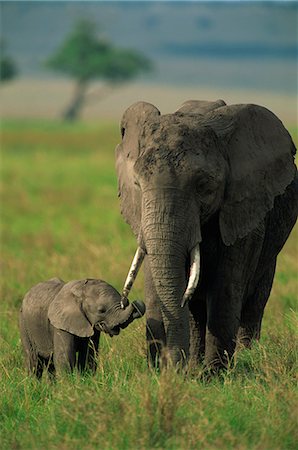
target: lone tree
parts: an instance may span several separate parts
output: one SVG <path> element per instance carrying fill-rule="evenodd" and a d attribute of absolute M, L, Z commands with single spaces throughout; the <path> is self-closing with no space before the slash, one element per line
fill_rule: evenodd
<path fill-rule="evenodd" d="M 152 68 L 151 61 L 136 51 L 117 48 L 104 39 L 96 35 L 96 27 L 94 23 L 89 21 L 84 20 L 77 23 L 74 29 L 66 39 L 56 53 L 49 58 L 46 63 L 49 68 L 68 74 L 76 80 L 76 89 L 74 97 L 62 116 L 67 120 L 72 120 L 76 119 L 87 98 L 87 89 L 90 82 L 95 79 L 100 79 L 110 86 L 114 86 L 132 79 L 142 72 L 148 71 Z"/>
<path fill-rule="evenodd" d="M 6 53 L 6 45 L 3 39 L 1 39 L 0 44 L 0 79 L 1 83 L 4 82 L 8 81 L 14 78 L 17 74 L 17 69 L 15 64 L 11 57 Z"/>

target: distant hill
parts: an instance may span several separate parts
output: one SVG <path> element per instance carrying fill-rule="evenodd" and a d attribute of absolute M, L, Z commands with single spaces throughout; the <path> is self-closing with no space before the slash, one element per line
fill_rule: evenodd
<path fill-rule="evenodd" d="M 23 75 L 29 77 L 53 77 L 54 75 L 43 67 L 44 60 L 56 49 L 77 20 L 83 17 L 91 19 L 98 23 L 98 30 L 119 46 L 136 49 L 143 52 L 155 61 L 156 71 L 144 80 L 153 83 L 181 84 L 185 86 L 203 85 L 211 88 L 215 86 L 262 89 L 278 91 L 282 93 L 296 93 L 297 35 L 297 24 L 298 6 L 297 2 L 134 2 L 10 2 L 1 1 L 2 34 Z"/>

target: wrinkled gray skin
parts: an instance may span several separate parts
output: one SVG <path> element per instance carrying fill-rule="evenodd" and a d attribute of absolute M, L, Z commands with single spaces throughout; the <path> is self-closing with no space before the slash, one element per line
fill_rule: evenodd
<path fill-rule="evenodd" d="M 196 362 L 204 359 L 207 367 L 216 369 L 227 365 L 234 352 L 237 336 L 249 347 L 253 338 L 259 338 L 263 312 L 272 287 L 277 256 L 287 239 L 297 217 L 297 180 L 294 162 L 295 147 L 289 134 L 276 116 L 265 108 L 254 105 L 227 105 L 220 99 L 216 102 L 187 101 L 175 114 L 162 115 L 152 104 L 140 102 L 133 105 L 124 113 L 121 124 L 122 143 L 116 148 L 116 165 L 122 214 L 131 227 L 141 247 L 145 250 L 145 293 L 147 316 L 147 338 L 149 345 L 149 363 L 157 364 L 161 347 L 166 345 L 173 364 L 191 359 Z M 183 309 L 180 305 L 187 284 L 191 251 L 199 242 L 201 263 L 199 283 L 189 303 Z"/>
<path fill-rule="evenodd" d="M 30 373 L 35 373 L 38 378 L 42 377 L 43 368 L 47 367 L 50 373 L 63 370 L 71 371 L 76 367 L 81 371 L 88 369 L 95 373 L 99 342 L 101 330 L 111 336 L 119 334 L 120 330 L 127 327 L 133 320 L 142 316 L 146 310 L 143 302 L 137 301 L 130 304 L 126 301 L 123 310 L 120 305 L 121 298 L 119 293 L 112 286 L 101 280 L 92 279 L 71 281 L 65 284 L 61 279 L 56 278 L 37 284 L 25 295 L 20 312 L 20 327 L 22 344 L 25 352 L 27 366 Z"/>

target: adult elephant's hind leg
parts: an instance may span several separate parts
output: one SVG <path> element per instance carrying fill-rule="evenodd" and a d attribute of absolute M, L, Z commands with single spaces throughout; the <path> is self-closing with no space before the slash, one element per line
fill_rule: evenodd
<path fill-rule="evenodd" d="M 253 294 L 249 296 L 242 309 L 241 320 L 238 335 L 238 342 L 248 348 L 251 346 L 253 339 L 260 339 L 260 334 L 261 326 L 264 310 L 272 288 L 276 265 L 276 257 L 274 260 L 256 285 Z"/>
<path fill-rule="evenodd" d="M 267 216 L 265 241 L 263 247 L 257 270 L 256 275 L 271 261 L 271 263 L 263 273 L 263 275 L 257 283 L 253 292 L 248 298 L 243 308 L 241 318 L 241 325 L 238 337 L 245 346 L 250 347 L 251 343 L 254 338 L 259 339 L 264 309 L 271 291 L 275 271 L 277 255 L 283 247 L 297 219 L 298 205 L 297 198 L 298 180 L 297 176 L 287 188 L 284 194 L 275 198 L 274 207 Z"/>
<path fill-rule="evenodd" d="M 210 285 L 210 289 L 207 295 L 207 319 L 206 348 L 205 361 L 207 366 L 216 370 L 222 367 L 230 366 L 236 345 L 238 332 L 241 322 L 241 314 L 243 310 L 243 297 L 252 277 L 256 273 L 262 247 L 264 235 L 264 228 L 260 228 L 258 232 L 254 232 L 245 238 L 239 240 L 232 246 L 222 246 L 219 253 L 219 257 L 215 275 L 216 282 Z"/>
<path fill-rule="evenodd" d="M 152 278 L 150 268 L 146 257 L 145 260 L 145 288 L 146 310 L 146 335 L 148 350 L 148 364 L 152 367 L 158 367 L 159 365 L 162 349 L 165 345 L 166 341 L 165 332 L 159 300 Z"/>
<path fill-rule="evenodd" d="M 239 297 L 234 298 L 232 304 L 226 306 L 228 302 L 223 296 L 222 298 L 218 297 L 209 301 L 208 310 L 208 314 L 206 334 L 205 366 L 215 372 L 222 368 L 227 368 L 231 363 L 236 345 L 237 334 L 239 327 L 239 319 L 241 311 L 241 300 Z"/>

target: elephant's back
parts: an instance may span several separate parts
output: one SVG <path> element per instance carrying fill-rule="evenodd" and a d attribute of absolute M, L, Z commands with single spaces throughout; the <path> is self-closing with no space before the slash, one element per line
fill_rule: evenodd
<path fill-rule="evenodd" d="M 65 284 L 62 280 L 55 278 L 50 280 L 37 284 L 28 291 L 23 300 L 21 310 L 21 318 L 28 337 L 32 345 L 36 348 L 41 356 L 48 357 L 52 350 L 52 335 L 51 326 L 48 319 L 48 310 L 51 303 Z"/>

